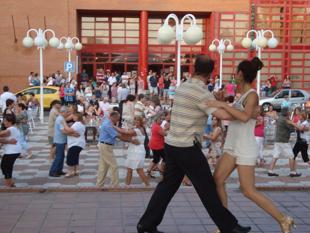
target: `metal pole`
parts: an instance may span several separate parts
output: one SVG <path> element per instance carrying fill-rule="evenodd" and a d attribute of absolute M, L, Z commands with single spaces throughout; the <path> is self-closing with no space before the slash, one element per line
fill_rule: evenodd
<path fill-rule="evenodd" d="M 44 108 L 43 104 L 44 106 L 43 99 L 43 48 L 41 47 L 39 48 L 40 56 L 40 117 L 41 123 L 44 123 Z"/>
<path fill-rule="evenodd" d="M 68 62 L 71 62 L 71 49 L 68 49 Z M 68 80 L 70 83 L 71 79 L 71 73 L 69 70 L 68 76 Z"/>
<path fill-rule="evenodd" d="M 181 40 L 177 40 L 177 87 L 179 87 L 181 83 Z"/>
<path fill-rule="evenodd" d="M 219 52 L 220 56 L 220 85 L 219 85 L 221 89 L 222 85 L 223 78 L 222 73 L 223 73 L 222 69 L 223 63 L 222 65 L 223 61 L 223 52 L 221 51 Z"/>
<path fill-rule="evenodd" d="M 259 70 L 257 74 L 257 92 L 259 98 L 260 96 L 260 90 L 261 76 L 261 71 Z M 258 58 L 261 59 L 261 50 L 262 50 L 259 46 L 258 48 Z"/>

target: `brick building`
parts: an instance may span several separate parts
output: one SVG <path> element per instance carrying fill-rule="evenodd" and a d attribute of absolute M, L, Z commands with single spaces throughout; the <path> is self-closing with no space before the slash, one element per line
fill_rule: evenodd
<path fill-rule="evenodd" d="M 157 40 L 157 31 L 168 14 L 172 12 L 181 17 L 188 12 L 196 16 L 198 24 L 203 28 L 204 38 L 195 46 L 182 45 L 182 72 L 193 72 L 193 59 L 197 54 L 206 53 L 218 60 L 218 54 L 209 52 L 208 48 L 213 38 L 221 38 L 230 39 L 235 46 L 234 51 L 224 53 L 223 72 L 224 81 L 229 79 L 239 61 L 254 55 L 257 52 L 244 49 L 240 44 L 249 29 L 272 29 L 280 43 L 276 49 L 265 49 L 262 56 L 265 66 L 262 72 L 262 81 L 274 73 L 280 81 L 287 75 L 291 76 L 293 83 L 293 87 L 299 88 L 310 89 L 310 0 L 223 0 L 219 1 L 215 0 L 206 1 L 196 0 L 116 0 L 112 1 L 102 0 L 56 0 L 52 1 L 16 0 L 3 2 L 0 9 L 0 17 L 1 21 L 0 30 L 0 86 L 7 84 L 14 90 L 18 90 L 27 86 L 27 77 L 30 71 L 39 72 L 39 54 L 35 48 L 27 49 L 22 46 L 22 40 L 29 28 L 50 28 L 55 31 L 57 37 L 66 36 L 78 36 L 84 45 L 83 50 L 73 55 L 73 60 L 79 60 L 79 70 L 85 68 L 90 76 L 94 76 L 98 68 L 121 71 L 122 72 L 135 71 L 145 76 L 149 69 L 157 71 L 175 71 L 176 62 L 176 47 L 174 43 L 167 45 L 160 45 Z M 63 71 L 63 65 L 67 55 L 64 50 L 48 48 L 44 51 L 44 73 L 47 75 L 58 70 Z"/>

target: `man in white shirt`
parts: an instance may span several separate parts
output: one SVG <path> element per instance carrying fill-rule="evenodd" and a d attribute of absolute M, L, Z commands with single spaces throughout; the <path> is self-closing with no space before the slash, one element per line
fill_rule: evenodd
<path fill-rule="evenodd" d="M 115 82 L 116 84 L 117 80 L 113 72 L 112 75 L 108 78 L 108 82 L 109 86 L 112 86 Z"/>
<path fill-rule="evenodd" d="M 0 106 L 2 109 L 3 112 L 6 108 L 6 101 L 7 99 L 11 99 L 15 101 L 13 102 L 16 102 L 16 97 L 13 93 L 9 92 L 9 88 L 8 86 L 4 86 L 3 88 L 3 92 L 0 97 Z"/>
<path fill-rule="evenodd" d="M 120 90 L 119 88 L 118 91 L 118 101 L 120 102 L 124 102 L 122 101 L 126 100 L 127 96 L 130 94 L 130 90 L 128 89 L 126 84 L 122 83 L 121 86 Z"/>

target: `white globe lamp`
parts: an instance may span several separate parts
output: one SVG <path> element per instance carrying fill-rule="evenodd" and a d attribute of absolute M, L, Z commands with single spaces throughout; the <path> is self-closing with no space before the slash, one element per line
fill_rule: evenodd
<path fill-rule="evenodd" d="M 44 45 L 44 38 L 37 36 L 34 40 L 34 44 L 38 47 L 43 47 Z"/>
<path fill-rule="evenodd" d="M 79 41 L 78 43 L 76 43 L 74 47 L 75 47 L 75 50 L 81 50 L 83 46 L 82 45 Z"/>
<path fill-rule="evenodd" d="M 187 44 L 192 45 L 196 44 L 202 39 L 203 35 L 202 29 L 196 25 L 192 25 L 184 34 L 184 40 Z"/>
<path fill-rule="evenodd" d="M 252 44 L 252 42 L 251 38 L 246 37 L 246 39 L 245 37 L 242 41 L 242 46 L 245 48 L 250 48 Z"/>
<path fill-rule="evenodd" d="M 54 48 L 57 48 L 58 47 L 60 43 L 58 38 L 54 37 L 52 37 L 49 41 L 49 45 Z"/>
<path fill-rule="evenodd" d="M 65 48 L 68 49 L 72 49 L 74 46 L 72 42 L 71 41 L 67 41 L 65 44 Z"/>
<path fill-rule="evenodd" d="M 267 43 L 269 48 L 276 48 L 279 42 L 278 41 L 276 38 L 273 37 L 269 39 Z"/>
<path fill-rule="evenodd" d="M 209 51 L 214 52 L 216 51 L 216 45 L 215 44 L 211 44 L 209 47 Z"/>
<path fill-rule="evenodd" d="M 24 38 L 22 44 L 23 42 L 23 46 L 27 48 L 31 48 L 33 46 L 34 42 L 32 38 L 28 36 Z"/>
<path fill-rule="evenodd" d="M 167 44 L 171 43 L 171 42 L 174 38 L 175 37 L 175 33 L 172 27 L 166 24 L 164 24 L 158 31 L 158 41 L 162 44 Z"/>
<path fill-rule="evenodd" d="M 228 52 L 229 51 L 232 51 L 234 48 L 235 47 L 231 44 L 230 43 L 227 47 Z"/>

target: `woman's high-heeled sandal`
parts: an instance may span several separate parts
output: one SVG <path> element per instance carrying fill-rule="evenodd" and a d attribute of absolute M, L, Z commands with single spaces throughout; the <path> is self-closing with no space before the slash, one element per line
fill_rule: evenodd
<path fill-rule="evenodd" d="M 291 230 L 292 226 L 294 228 L 296 228 L 296 226 L 294 222 L 294 219 L 292 217 L 288 216 L 284 216 L 282 220 L 281 219 L 280 224 L 282 232 L 283 233 L 289 233 L 293 232 Z"/>

